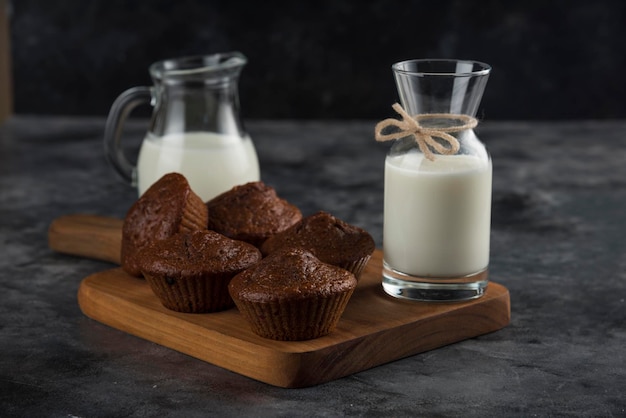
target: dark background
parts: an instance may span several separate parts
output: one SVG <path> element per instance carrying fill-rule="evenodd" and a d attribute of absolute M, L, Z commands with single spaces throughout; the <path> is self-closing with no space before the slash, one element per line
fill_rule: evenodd
<path fill-rule="evenodd" d="M 494 68 L 478 116 L 487 119 L 601 119 L 626 117 L 626 2 L 620 0 L 572 1 L 433 0 L 395 1 L 385 0 L 363 1 L 342 0 L 290 1 L 110 0 L 11 0 L 11 21 L 15 114 L 105 115 L 116 96 L 128 87 L 150 84 L 147 65 L 159 59 L 240 49 L 249 59 L 239 86 L 244 118 L 350 119 L 383 118 L 391 114 L 390 106 L 397 98 L 390 67 L 396 61 L 414 58 L 464 58 L 487 62 Z"/>

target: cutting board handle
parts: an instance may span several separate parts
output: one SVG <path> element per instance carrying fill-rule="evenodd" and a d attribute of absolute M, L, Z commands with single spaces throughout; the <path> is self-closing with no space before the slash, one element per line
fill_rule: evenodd
<path fill-rule="evenodd" d="M 48 244 L 52 250 L 62 253 L 120 264 L 120 258 L 123 221 L 120 219 L 87 214 L 72 214 L 55 219 L 51 224 L 48 231 Z"/>

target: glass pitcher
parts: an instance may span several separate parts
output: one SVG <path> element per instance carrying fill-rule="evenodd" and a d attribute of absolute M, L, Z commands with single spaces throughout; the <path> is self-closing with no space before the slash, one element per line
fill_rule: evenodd
<path fill-rule="evenodd" d="M 491 68 L 481 62 L 454 60 L 412 60 L 396 63 L 392 67 L 402 107 L 393 105 L 403 118 L 401 122 L 392 118 L 382 122 L 379 126 L 400 128 L 400 132 L 379 136 L 383 130 L 377 127 L 377 140 L 396 139 L 387 155 L 385 163 L 383 249 L 383 288 L 390 295 L 401 298 L 430 301 L 448 301 L 472 299 L 482 296 L 488 284 L 492 174 L 492 164 L 488 152 L 473 130 L 477 122 L 475 117 Z"/>
<path fill-rule="evenodd" d="M 238 89 L 239 75 L 247 60 L 239 51 L 202 56 L 195 56 L 164 60 L 151 65 L 149 69 L 154 85 L 150 87 L 134 87 L 122 93 L 112 105 L 105 127 L 104 142 L 106 155 L 115 170 L 126 182 L 137 187 L 140 195 L 165 174 L 178 171 L 187 178 L 192 188 L 205 202 L 236 185 L 260 180 L 259 162 L 253 142 L 245 131 L 240 116 Z M 140 148 L 136 167 L 124 155 L 120 142 L 123 125 L 127 117 L 134 108 L 147 102 L 154 107 L 149 128 Z"/>

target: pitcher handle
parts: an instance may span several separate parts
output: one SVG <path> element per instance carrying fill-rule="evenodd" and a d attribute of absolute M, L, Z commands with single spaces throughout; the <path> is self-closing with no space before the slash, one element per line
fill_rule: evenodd
<path fill-rule="evenodd" d="M 129 114 L 138 106 L 144 104 L 154 105 L 154 88 L 141 86 L 131 88 L 121 93 L 113 103 L 105 125 L 104 136 L 104 142 L 105 154 L 109 162 L 120 176 L 134 188 L 137 184 L 136 166 L 128 161 L 121 147 L 121 136 L 123 129 L 123 125 Z"/>

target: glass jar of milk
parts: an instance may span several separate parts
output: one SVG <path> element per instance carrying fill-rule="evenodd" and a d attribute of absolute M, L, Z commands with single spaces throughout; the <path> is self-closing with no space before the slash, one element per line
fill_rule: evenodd
<path fill-rule="evenodd" d="M 166 173 L 179 172 L 187 178 L 191 187 L 203 200 L 207 201 L 236 185 L 259 180 L 260 174 L 258 159 L 253 142 L 243 128 L 239 107 L 238 84 L 240 73 L 247 60 L 241 53 L 231 52 L 202 56 L 194 56 L 165 60 L 152 64 L 149 69 L 155 86 L 149 87 L 134 87 L 122 93 L 113 104 L 107 120 L 104 139 L 106 155 L 114 168 L 126 181 L 138 188 L 139 196 Z M 120 141 L 122 126 L 128 114 L 136 107 L 149 102 L 154 107 L 149 128 L 140 148 L 136 166 L 127 160 L 121 147 Z"/>
<path fill-rule="evenodd" d="M 385 161 L 383 254 L 383 288 L 388 294 L 401 298 L 430 301 L 448 301 L 472 299 L 483 295 L 488 283 L 492 176 L 492 166 L 490 156 L 472 128 L 476 123 L 475 116 L 490 70 L 488 65 L 472 61 L 444 60 L 413 60 L 396 63 L 392 67 L 405 118 L 418 121 L 414 136 L 409 125 L 393 124 L 408 131 L 397 133 Z"/>

